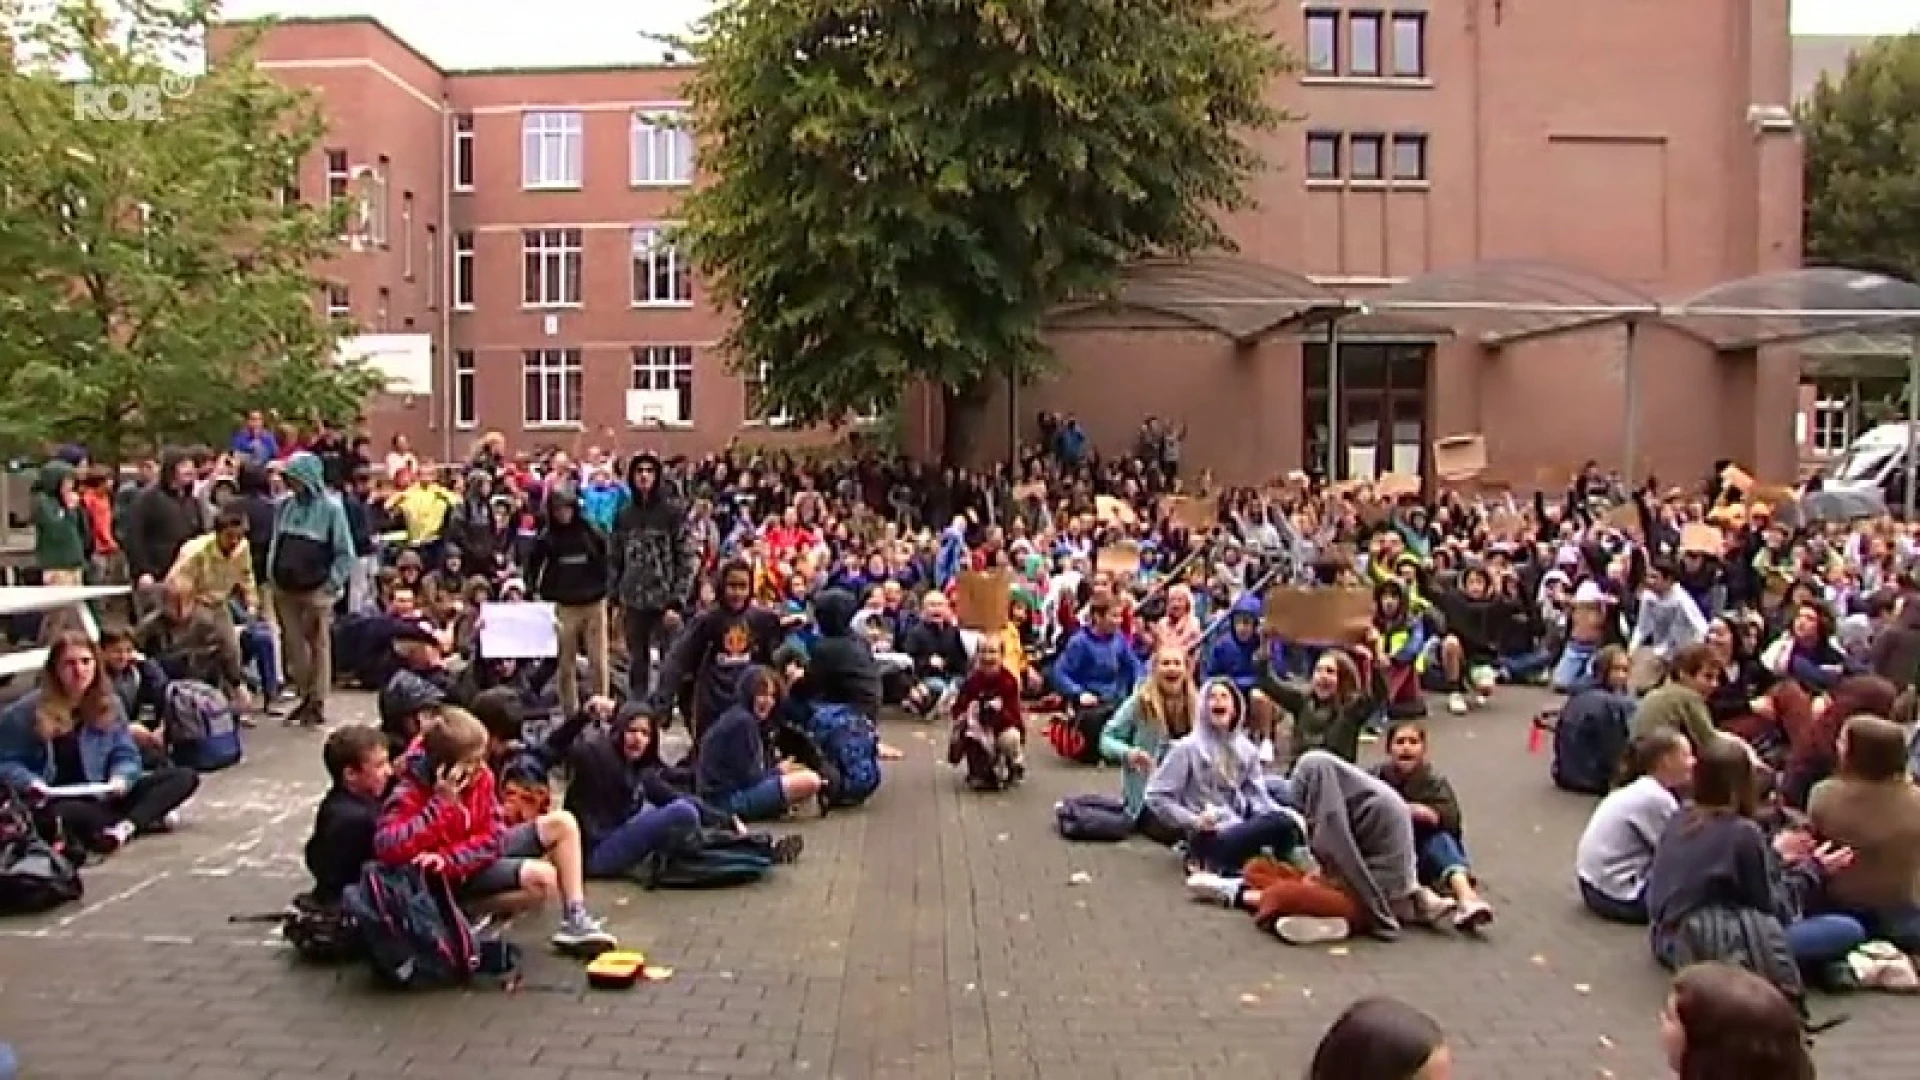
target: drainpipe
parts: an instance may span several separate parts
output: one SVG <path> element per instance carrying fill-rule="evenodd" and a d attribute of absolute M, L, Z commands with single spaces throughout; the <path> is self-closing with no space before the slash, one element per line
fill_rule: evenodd
<path fill-rule="evenodd" d="M 441 241 L 436 252 L 441 265 L 435 268 L 441 279 L 438 295 L 441 339 L 436 358 L 438 398 L 432 416 L 442 430 L 442 462 L 449 463 L 456 460 L 453 446 L 458 395 L 454 383 L 454 345 L 451 332 L 454 289 L 453 270 L 457 231 L 451 219 L 454 202 L 452 191 L 453 166 L 452 113 L 448 96 L 443 92 L 440 110 L 440 157 Z"/>
<path fill-rule="evenodd" d="M 1327 368 L 1328 376 L 1327 413 L 1328 435 L 1326 469 L 1327 484 L 1333 484 L 1342 481 L 1341 456 L 1342 435 L 1340 428 L 1341 407 L 1340 392 L 1340 350 L 1340 319 L 1336 317 L 1327 323 Z"/>
<path fill-rule="evenodd" d="M 1630 319 L 1624 324 L 1625 334 L 1622 363 L 1624 409 L 1624 437 L 1622 475 L 1631 491 L 1637 482 L 1634 474 L 1638 457 L 1639 435 L 1639 404 L 1637 360 L 1638 320 Z"/>

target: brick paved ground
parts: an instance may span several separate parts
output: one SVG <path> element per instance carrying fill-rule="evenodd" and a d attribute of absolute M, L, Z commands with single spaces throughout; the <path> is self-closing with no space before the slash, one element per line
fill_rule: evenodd
<path fill-rule="evenodd" d="M 1470 844 L 1501 918 L 1484 942 L 1425 935 L 1343 949 L 1291 949 L 1257 933 L 1247 918 L 1185 901 L 1170 856 L 1149 846 L 1069 847 L 1049 833 L 1049 806 L 1059 794 L 1114 785 L 1114 773 L 1065 770 L 1042 751 L 1027 789 L 998 797 L 961 794 L 919 727 L 892 724 L 887 737 L 909 751 L 872 807 L 801 825 L 809 844 L 802 864 L 757 887 L 716 894 L 660 894 L 596 885 L 592 896 L 625 940 L 678 971 L 673 980 L 621 994 L 560 992 L 378 995 L 361 974 L 301 969 L 257 928 L 226 925 L 228 914 L 273 909 L 299 888 L 298 849 L 321 785 L 315 735 L 263 729 L 245 766 L 208 782 L 187 832 L 142 841 L 89 876 L 86 906 L 0 926 L 0 1037 L 18 1044 L 30 1078 L 461 1078 L 592 1080 L 617 1077 L 1062 1078 L 1298 1075 L 1319 1033 L 1346 1001 L 1370 992 L 1400 995 L 1436 1013 L 1453 1033 L 1462 1077 L 1521 1080 L 1662 1076 L 1653 1043 L 1663 984 L 1638 934 L 1583 918 L 1567 881 L 1584 803 L 1550 791 L 1542 759 L 1525 754 L 1523 702 L 1482 715 L 1436 720 L 1438 755 L 1463 793 Z M 1911 1066 L 1900 1001 L 1862 998 L 1844 1004 L 1855 1020 L 1822 1040 L 1823 1077 L 1887 1077 Z M 578 979 L 570 966 L 535 949 L 529 977 L 554 986 Z"/>

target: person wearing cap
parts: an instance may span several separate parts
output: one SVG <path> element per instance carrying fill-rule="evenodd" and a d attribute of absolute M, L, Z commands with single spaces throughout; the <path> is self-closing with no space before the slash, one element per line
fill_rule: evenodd
<path fill-rule="evenodd" d="M 628 660 L 629 694 L 635 698 L 647 696 L 652 679 L 652 651 L 664 633 L 670 634 L 678 627 L 698 574 L 702 557 L 684 506 L 667 491 L 658 456 L 647 451 L 635 455 L 627 469 L 631 500 L 617 516 L 609 550 L 609 582 L 620 606 Z"/>
<path fill-rule="evenodd" d="M 377 708 L 380 721 L 380 729 L 386 738 L 390 757 L 396 760 L 406 752 L 449 698 L 446 689 L 427 674 L 403 670 L 395 673 L 377 696 Z"/>
<path fill-rule="evenodd" d="M 1550 688 L 1556 692 L 1571 695 L 1595 685 L 1602 674 L 1594 670 L 1594 657 L 1606 642 L 1608 621 L 1614 614 L 1614 599 L 1596 582 L 1588 580 L 1580 583 L 1572 595 L 1568 613 L 1568 635 L 1549 680 Z"/>

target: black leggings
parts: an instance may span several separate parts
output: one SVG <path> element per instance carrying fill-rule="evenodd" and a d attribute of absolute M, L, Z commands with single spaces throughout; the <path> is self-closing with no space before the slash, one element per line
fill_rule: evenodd
<path fill-rule="evenodd" d="M 200 777 L 194 771 L 174 766 L 164 766 L 141 775 L 124 796 L 103 799 L 85 798 L 52 800 L 46 812 L 57 820 L 66 836 L 90 848 L 99 848 L 101 838 L 107 829 L 122 821 L 132 824 L 137 832 L 149 831 L 169 813 L 187 801 L 197 789 Z"/>

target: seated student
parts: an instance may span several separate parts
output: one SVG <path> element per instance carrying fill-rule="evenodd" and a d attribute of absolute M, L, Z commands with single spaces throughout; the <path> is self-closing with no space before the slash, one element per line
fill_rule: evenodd
<path fill-rule="evenodd" d="M 395 673 L 378 695 L 376 702 L 381 730 L 388 740 L 390 756 L 396 761 L 411 749 L 430 722 L 438 719 L 438 710 L 450 700 L 445 690 L 425 674 L 407 671 Z"/>
<path fill-rule="evenodd" d="M 1631 663 L 1624 647 L 1613 645 L 1602 647 L 1592 660 L 1595 683 L 1573 692 L 1555 722 L 1550 774 L 1557 788 L 1574 793 L 1604 796 L 1611 790 L 1631 736 L 1631 726 L 1639 702 L 1630 691 Z"/>
<path fill-rule="evenodd" d="M 1449 692 L 1448 710 L 1455 714 L 1464 714 L 1470 706 L 1484 706 L 1495 685 L 1499 635 L 1512 619 L 1514 602 L 1503 599 L 1494 591 L 1491 575 L 1483 567 L 1473 566 L 1462 572 L 1458 590 L 1441 589 L 1433 601 L 1444 623 L 1445 634 L 1436 641 L 1426 669 L 1430 688 Z"/>
<path fill-rule="evenodd" d="M 200 778 L 191 770 L 167 765 L 148 771 L 142 768 L 140 754 L 93 642 L 82 631 L 64 631 L 53 639 L 36 688 L 0 710 L 0 783 L 22 794 L 89 850 L 105 855 L 121 848 L 137 834 L 171 827 L 178 808 L 196 792 Z M 50 789 L 77 784 L 108 784 L 109 792 L 101 797 L 50 798 Z"/>
<path fill-rule="evenodd" d="M 1665 682 L 1641 699 L 1633 720 L 1633 733 L 1636 737 L 1662 726 L 1687 737 L 1697 750 L 1716 734 L 1706 697 L 1720 680 L 1720 666 L 1711 648 L 1702 642 L 1681 647 L 1667 658 L 1669 673 Z"/>
<path fill-rule="evenodd" d="M 1852 849 L 1852 863 L 1834 875 L 1828 888 L 1828 909 L 1856 916 L 1877 939 L 1888 942 L 1907 953 L 1920 953 L 1920 895 L 1916 895 L 1916 881 L 1920 876 L 1920 794 L 1907 777 L 1906 732 L 1891 720 L 1858 714 L 1846 720 L 1839 736 L 1839 770 L 1813 788 L 1808 807 L 1813 831 L 1821 840 Z"/>
<path fill-rule="evenodd" d="M 550 941 L 563 950 L 611 948 L 618 942 L 586 909 L 580 832 L 574 816 L 563 809 L 511 829 L 503 828 L 492 775 L 487 766 L 488 733 L 480 721 L 464 709 L 450 708 L 420 736 L 420 749 L 408 753 L 399 764 L 393 789 L 384 804 L 375 838 L 375 858 L 389 866 L 415 865 L 450 879 L 463 902 L 486 901 L 512 912 L 534 907 L 557 895 L 562 904 L 561 922 Z"/>
<path fill-rule="evenodd" d="M 1590 912 L 1609 921 L 1642 926 L 1648 919 L 1645 898 L 1646 878 L 1659 839 L 1690 786 L 1694 761 L 1692 745 L 1685 736 L 1662 726 L 1632 740 L 1623 761 L 1618 786 L 1599 803 L 1580 837 L 1575 854 L 1575 872 L 1582 901 Z"/>
<path fill-rule="evenodd" d="M 190 584 L 184 581 L 171 581 L 164 588 L 162 603 L 139 623 L 133 632 L 135 646 L 166 673 L 169 680 L 188 679 L 208 684 L 227 693 L 237 710 L 245 712 L 251 705 L 237 637 L 229 621 L 216 616 L 197 603 Z"/>
<path fill-rule="evenodd" d="M 1426 706 L 1420 683 L 1427 638 L 1425 618 L 1415 613 L 1409 603 L 1405 585 L 1396 578 L 1387 578 L 1374 585 L 1374 613 L 1370 638 L 1376 658 L 1376 667 L 1385 686 L 1385 702 L 1389 715 L 1396 717 L 1417 717 L 1426 715 Z"/>
<path fill-rule="evenodd" d="M 1574 591 L 1567 610 L 1567 636 L 1549 679 L 1550 688 L 1558 693 L 1571 694 L 1591 685 L 1598 679 L 1592 665 L 1598 650 L 1607 642 L 1611 627 L 1617 625 L 1615 599 L 1595 581 L 1584 581 Z"/>
<path fill-rule="evenodd" d="M 1146 803 L 1147 784 L 1170 744 L 1190 734 L 1200 710 L 1191 678 L 1187 654 L 1179 649 L 1160 649 L 1154 654 L 1151 674 L 1105 724 L 1098 743 L 1102 760 L 1122 767 L 1122 800 L 1137 832 L 1168 846 L 1181 840 L 1180 830 L 1156 817 Z"/>
<path fill-rule="evenodd" d="M 983 637 L 975 654 L 973 668 L 960 683 L 952 705 L 955 727 L 949 749 L 949 764 L 969 764 L 969 781 L 976 786 L 998 785 L 1003 774 L 1005 783 L 1017 784 L 1025 778 L 1025 732 L 1018 681 L 1003 662 L 1003 640 L 998 635 Z"/>
<path fill-rule="evenodd" d="M 1264 667 L 1256 696 L 1293 715 L 1293 723 L 1285 760 L 1291 762 L 1310 750 L 1326 750 L 1349 762 L 1357 760 L 1361 732 L 1377 707 L 1352 658 L 1342 649 L 1327 649 L 1315 660 L 1310 677 L 1304 686 L 1276 679 L 1270 664 Z"/>
<path fill-rule="evenodd" d="M 907 631 L 901 649 L 913 659 L 918 680 L 907 696 L 905 708 L 922 716 L 931 714 L 945 702 L 951 690 L 965 675 L 968 669 L 968 654 L 965 642 L 954 620 L 950 601 L 943 592 L 930 592 L 923 598 L 919 620 Z"/>
<path fill-rule="evenodd" d="M 1139 659 L 1128 640 L 1120 631 L 1118 610 L 1110 599 L 1097 598 L 1088 605 L 1087 622 L 1069 638 L 1053 668 L 1054 683 L 1069 707 L 1080 712 L 1099 716 L 1101 723 L 1131 694 L 1141 675 Z"/>
<path fill-rule="evenodd" d="M 718 605 L 693 617 L 662 658 L 653 702 L 660 717 L 670 715 L 671 707 L 680 696 L 683 682 L 692 683 L 690 728 L 695 734 L 696 753 L 705 725 L 745 700 L 739 686 L 743 672 L 753 665 L 767 665 L 785 634 L 776 613 L 751 605 L 754 573 L 750 564 L 735 559 L 721 566 Z"/>
<path fill-rule="evenodd" d="M 1463 842 L 1463 821 L 1458 799 L 1448 779 L 1433 768 L 1428 755 L 1427 729 L 1415 719 L 1394 722 L 1386 732 L 1387 759 L 1374 767 L 1371 773 L 1403 797 L 1413 818 L 1417 860 L 1416 867 L 1421 884 L 1451 896 L 1457 905 L 1453 923 L 1457 930 L 1478 930 L 1493 921 L 1494 911 L 1477 892 Z"/>
<path fill-rule="evenodd" d="M 312 832 L 304 847 L 304 863 L 315 881 L 310 896 L 315 905 L 337 906 L 345 889 L 359 880 L 364 865 L 374 859 L 374 841 L 381 805 L 392 776 L 387 739 L 380 730 L 364 725 L 346 725 L 331 732 L 323 747 L 323 761 L 331 783 L 318 808 Z"/>
<path fill-rule="evenodd" d="M 167 677 L 157 664 L 138 654 L 131 632 L 118 626 L 101 630 L 99 642 L 102 667 L 129 723 L 129 732 L 140 750 L 143 767 L 154 768 L 170 762 L 165 724 L 167 710 L 166 697 Z"/>
<path fill-rule="evenodd" d="M 781 695 L 778 677 L 768 668 L 755 665 L 741 674 L 737 694 L 740 700 L 701 731 L 696 762 L 696 792 L 704 799 L 749 823 L 778 819 L 790 809 L 819 795 L 825 783 L 814 771 L 785 761 L 770 767 L 766 728 L 774 719 Z"/>
<path fill-rule="evenodd" d="M 1046 696 L 1046 682 L 1043 668 L 1051 660 L 1045 649 L 1034 598 L 1030 593 L 1017 589 L 1010 595 L 1008 622 L 1002 633 L 1002 662 L 1014 675 L 1020 686 L 1023 700 L 1040 702 Z M 1044 704 L 1057 706 L 1057 701 Z"/>
<path fill-rule="evenodd" d="M 869 644 L 854 634 L 853 623 L 858 601 L 852 594 L 838 589 L 827 589 L 813 597 L 813 610 L 819 633 L 804 656 L 803 673 L 790 686 L 788 697 L 796 703 L 809 709 L 817 705 L 838 704 L 850 706 L 877 720 L 882 699 L 880 670 Z"/>
<path fill-rule="evenodd" d="M 1201 713 L 1190 733 L 1170 746 L 1146 786 L 1146 803 L 1156 818 L 1185 833 L 1187 841 L 1189 870 L 1199 876 L 1238 876 L 1245 862 L 1265 848 L 1288 853 L 1306 842 L 1298 817 L 1285 812 L 1266 789 L 1256 747 L 1243 731 L 1246 710 L 1245 699 L 1229 681 L 1213 679 L 1201 690 Z"/>
<path fill-rule="evenodd" d="M 1232 606 L 1228 621 L 1228 633 L 1215 635 L 1207 645 L 1199 677 L 1205 680 L 1220 678 L 1229 680 L 1244 694 L 1251 696 L 1258 687 L 1261 656 L 1265 651 L 1259 631 L 1262 612 L 1262 599 L 1259 594 L 1250 592 L 1241 596 Z"/>

